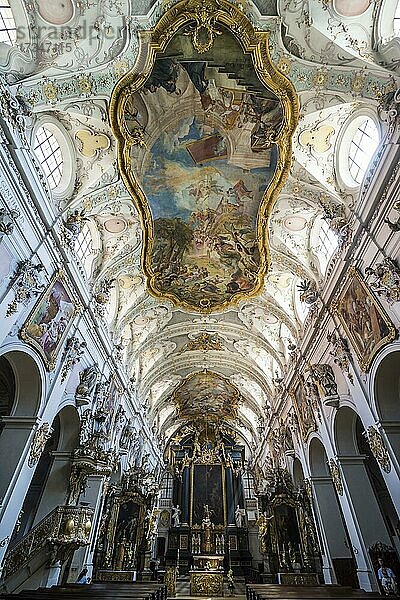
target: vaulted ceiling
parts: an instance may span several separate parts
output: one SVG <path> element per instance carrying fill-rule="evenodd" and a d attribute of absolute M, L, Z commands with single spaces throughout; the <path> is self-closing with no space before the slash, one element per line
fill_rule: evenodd
<path fill-rule="evenodd" d="M 174 5 L 173 1 L 153 3 L 145 0 L 53 1 L 37 0 L 38 10 L 28 13 L 32 36 L 19 53 L 9 52 L 9 79 L 17 85 L 19 96 L 33 107 L 32 127 L 51 118 L 60 125 L 68 138 L 74 182 L 68 194 L 54 197 L 63 220 L 76 209 L 84 210 L 92 233 L 92 260 L 85 276 L 95 292 L 106 280 L 114 280 L 105 316 L 116 345 L 122 345 L 124 361 L 156 433 L 167 440 L 201 407 L 207 412 L 207 399 L 193 382 L 194 374 L 208 372 L 214 390 L 221 387 L 220 410 L 249 445 L 258 443 L 259 429 L 272 412 L 278 381 L 286 372 L 292 350 L 302 339 L 306 304 L 301 303 L 297 286 L 301 280 L 313 281 L 317 287 L 324 286 L 327 259 L 321 250 L 319 236 L 322 223 L 328 222 L 342 244 L 346 222 L 359 191 L 347 189 L 338 173 L 338 149 L 345 124 L 364 107 L 375 109 L 379 98 L 392 88 L 391 64 L 383 64 L 374 42 L 377 4 L 362 0 L 354 1 L 349 15 L 348 2 L 321 0 L 256 0 L 235 4 L 234 10 L 243 13 L 256 30 L 269 32 L 269 50 L 273 65 L 290 81 L 299 100 L 300 117 L 293 139 L 292 163 L 283 187 L 277 196 L 268 223 L 269 258 L 261 287 L 254 296 L 241 295 L 204 311 L 195 307 L 196 301 L 183 303 L 158 286 L 159 295 L 150 294 L 142 257 L 143 231 L 140 215 L 121 178 L 117 157 L 117 144 L 109 122 L 109 105 L 113 88 L 134 65 L 142 73 L 145 41 L 163 14 Z M 175 98 L 165 89 L 145 90 L 136 103 L 144 102 L 150 129 L 142 147 L 133 153 L 133 168 L 146 180 L 148 188 L 165 185 L 169 178 L 181 177 L 184 186 L 191 185 L 180 173 L 161 169 L 153 150 L 163 128 L 163 144 L 172 144 L 178 115 L 181 119 L 201 115 L 201 100 L 186 70 L 181 67 L 177 87 L 188 90 Z M 249 57 L 226 70 L 210 58 L 204 76 L 218 88 L 233 88 L 262 96 L 264 88 L 249 70 Z M 237 165 L 247 168 L 245 191 L 251 186 L 250 168 L 262 168 L 267 152 L 246 157 L 256 162 L 246 165 L 242 154 Z M 209 115 L 203 122 L 210 137 L 222 123 Z M 238 407 L 231 412 L 225 410 L 229 385 Z M 194 10 L 200 8 L 201 1 L 191 0 L 185 3 Z M 177 400 L 183 389 L 186 407 L 184 411 Z M 216 8 L 219 2 L 208 0 L 204 4 Z M 229 129 L 236 143 L 240 132 Z M 171 45 L 169 54 L 176 55 L 177 48 Z M 236 175 L 226 186 L 242 179 Z"/>

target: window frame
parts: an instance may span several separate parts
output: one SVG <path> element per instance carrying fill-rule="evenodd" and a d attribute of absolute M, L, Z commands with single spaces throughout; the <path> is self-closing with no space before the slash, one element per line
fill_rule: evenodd
<path fill-rule="evenodd" d="M 369 170 L 375 155 L 378 150 L 382 140 L 382 128 L 375 111 L 368 106 L 364 106 L 354 111 L 345 121 L 340 130 L 335 144 L 334 165 L 335 174 L 339 187 L 344 190 L 348 190 L 351 192 L 355 192 L 360 189 L 366 174 Z M 348 158 L 351 144 L 360 124 L 364 122 L 369 117 L 374 123 L 377 129 L 379 138 L 378 144 L 369 162 L 361 183 L 356 182 L 350 172 Z"/>
<path fill-rule="evenodd" d="M 48 113 L 43 113 L 36 122 L 31 134 L 30 143 L 32 152 L 36 158 L 36 155 L 33 149 L 35 145 L 36 134 L 40 127 L 44 127 L 52 133 L 60 146 L 63 157 L 63 172 L 61 180 L 58 186 L 52 189 L 48 186 L 51 195 L 58 200 L 62 200 L 70 198 L 74 189 L 77 172 L 77 167 L 76 150 L 69 134 L 60 122 L 52 115 Z"/>
<path fill-rule="evenodd" d="M 16 45 L 18 39 L 18 35 L 16 21 L 13 10 L 12 9 L 9 0 L 3 0 L 0 4 L 0 43 L 4 43 L 8 46 L 12 47 Z M 5 16 L 3 12 L 8 11 L 10 12 L 12 21 L 14 26 L 9 28 L 7 25 L 6 20 L 10 20 L 10 16 Z M 15 36 L 11 36 L 9 32 L 14 32 Z M 8 37 L 8 39 L 1 39 Z"/>
<path fill-rule="evenodd" d="M 36 132 L 34 140 L 33 151 L 39 163 L 48 182 L 49 186 L 52 191 L 57 189 L 61 182 L 63 176 L 64 166 L 64 158 L 61 147 L 54 133 L 45 125 L 41 125 Z"/>

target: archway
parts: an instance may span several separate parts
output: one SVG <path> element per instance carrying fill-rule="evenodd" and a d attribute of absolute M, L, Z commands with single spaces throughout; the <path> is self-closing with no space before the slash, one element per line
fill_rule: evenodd
<path fill-rule="evenodd" d="M 309 452 L 310 469 L 315 501 L 314 508 L 323 542 L 322 550 L 325 546 L 326 553 L 323 557 L 324 568 L 326 581 L 336 582 L 342 585 L 348 585 L 355 588 L 359 586 L 357 576 L 357 567 L 342 511 L 328 465 L 328 460 L 324 446 L 319 439 L 313 438 L 310 443 Z"/>
<path fill-rule="evenodd" d="M 39 460 L 23 503 L 19 530 L 13 538 L 15 542 L 22 537 L 37 523 L 51 512 L 56 507 L 64 504 L 68 493 L 72 454 L 77 446 L 80 426 L 79 416 L 75 408 L 71 406 L 66 406 L 56 415 L 52 423 L 52 434 L 48 440 Z"/>
<path fill-rule="evenodd" d="M 19 471 L 18 467 L 35 423 L 40 405 L 42 393 L 42 378 L 38 366 L 32 357 L 25 352 L 17 351 L 12 351 L 0 356 L 0 456 L 7 456 L 7 461 L 3 461 L 0 476 L 0 497 L 6 500 L 7 496 L 7 491 L 11 489 L 12 480 L 18 475 Z"/>
<path fill-rule="evenodd" d="M 377 411 L 384 431 L 387 439 L 400 465 L 400 351 L 389 353 L 380 363 L 376 372 L 374 383 L 374 392 Z"/>
<path fill-rule="evenodd" d="M 380 469 L 365 440 L 364 427 L 359 416 L 350 407 L 341 407 L 337 413 L 334 426 L 334 432 L 339 464 L 344 487 L 353 512 L 357 515 L 358 525 L 367 556 L 365 556 L 366 563 L 371 565 L 373 573 L 376 574 L 378 566 L 377 559 L 381 554 L 378 548 L 395 548 L 394 538 L 397 515 L 389 494 Z"/>
<path fill-rule="evenodd" d="M 293 479 L 295 488 L 299 488 L 304 486 L 304 478 L 305 480 L 303 468 L 301 462 L 298 458 L 294 458 L 293 465 Z"/>

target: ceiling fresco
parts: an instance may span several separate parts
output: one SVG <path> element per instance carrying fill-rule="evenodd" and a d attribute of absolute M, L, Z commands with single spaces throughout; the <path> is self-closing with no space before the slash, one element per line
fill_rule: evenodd
<path fill-rule="evenodd" d="M 172 399 L 177 407 L 177 417 L 183 419 L 193 419 L 209 421 L 220 421 L 224 419 L 233 419 L 236 417 L 238 404 L 241 398 L 240 394 L 237 388 L 220 375 L 206 370 L 202 372 L 193 374 L 188 377 L 178 386 L 173 395 Z"/>
<path fill-rule="evenodd" d="M 161 34 L 157 29 L 164 27 L 163 35 L 171 41 L 156 53 L 149 74 L 145 79 L 134 70 L 125 77 L 114 93 L 111 115 L 119 145 L 119 165 L 123 177 L 141 214 L 144 232 L 142 262 L 150 292 L 159 297 L 169 298 L 177 305 L 204 312 L 225 308 L 246 296 L 259 293 L 269 266 L 268 218 L 277 194 L 287 176 L 291 161 L 291 138 L 297 119 L 297 97 L 289 82 L 271 64 L 264 46 L 268 42 L 265 34 L 257 36 L 249 23 L 243 25 L 256 44 L 251 52 L 239 44 L 226 25 L 236 26 L 228 3 L 220 2 L 211 20 L 207 11 L 192 14 L 185 12 L 184 7 L 173 10 L 169 21 L 157 25 L 153 33 L 155 39 Z M 252 61 L 258 59 L 257 73 Z M 175 21 L 181 25 L 175 34 Z"/>

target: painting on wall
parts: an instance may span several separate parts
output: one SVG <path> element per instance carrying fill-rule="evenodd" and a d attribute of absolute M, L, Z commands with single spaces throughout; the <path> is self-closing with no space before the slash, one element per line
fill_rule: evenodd
<path fill-rule="evenodd" d="M 338 300 L 331 305 L 337 314 L 342 325 L 356 354 L 360 366 L 363 371 L 368 370 L 375 355 L 382 347 L 395 339 L 396 335 L 396 330 L 393 324 L 374 295 L 370 290 L 357 270 L 351 267 L 346 282 Z"/>
<path fill-rule="evenodd" d="M 294 389 L 291 392 L 292 401 L 295 408 L 299 423 L 301 434 L 304 442 L 306 442 L 311 433 L 317 430 L 317 425 L 312 405 L 308 398 L 304 379 L 299 376 L 298 382 Z"/>
<path fill-rule="evenodd" d="M 178 15 L 180 8 L 166 15 L 163 22 L 171 25 L 169 30 L 156 26 L 152 33 L 153 39 L 169 40 L 170 44 L 157 51 L 146 79 L 142 73 L 129 73 L 115 91 L 111 104 L 111 120 L 119 145 L 119 165 L 121 173 L 141 215 L 144 234 L 142 262 L 150 292 L 159 297 L 172 299 L 177 305 L 205 312 L 217 310 L 261 290 L 269 258 L 267 221 L 275 198 L 289 170 L 291 159 L 291 138 L 298 119 L 298 100 L 291 83 L 266 59 L 267 53 L 256 54 L 253 44 L 246 49 L 239 42 L 238 22 L 231 4 L 220 0 L 216 14 L 225 22 L 218 35 L 211 37 L 205 48 L 198 49 L 199 39 L 195 36 L 190 39 L 183 23 L 189 14 Z M 261 55 L 266 63 L 255 71 L 254 62 L 259 65 Z M 260 33 L 251 32 L 257 43 L 261 43 Z M 180 24 L 179 31 L 174 29 L 175 18 Z M 243 25 L 243 14 L 238 12 L 239 22 Z M 229 21 L 236 35 L 229 32 Z M 251 23 L 243 36 L 249 35 Z"/>
<path fill-rule="evenodd" d="M 62 273 L 57 273 L 47 290 L 42 294 L 21 330 L 20 336 L 27 343 L 33 346 L 41 355 L 48 370 L 54 369 L 57 357 L 70 327 L 73 321 L 77 311 L 77 307 L 68 288 Z"/>
<path fill-rule="evenodd" d="M 194 464 L 193 469 L 192 494 L 192 525 L 201 525 L 205 515 L 204 507 L 208 504 L 210 515 L 210 519 L 214 525 L 225 525 L 224 491 L 222 479 L 223 475 L 223 469 L 222 465 L 208 465 Z"/>

